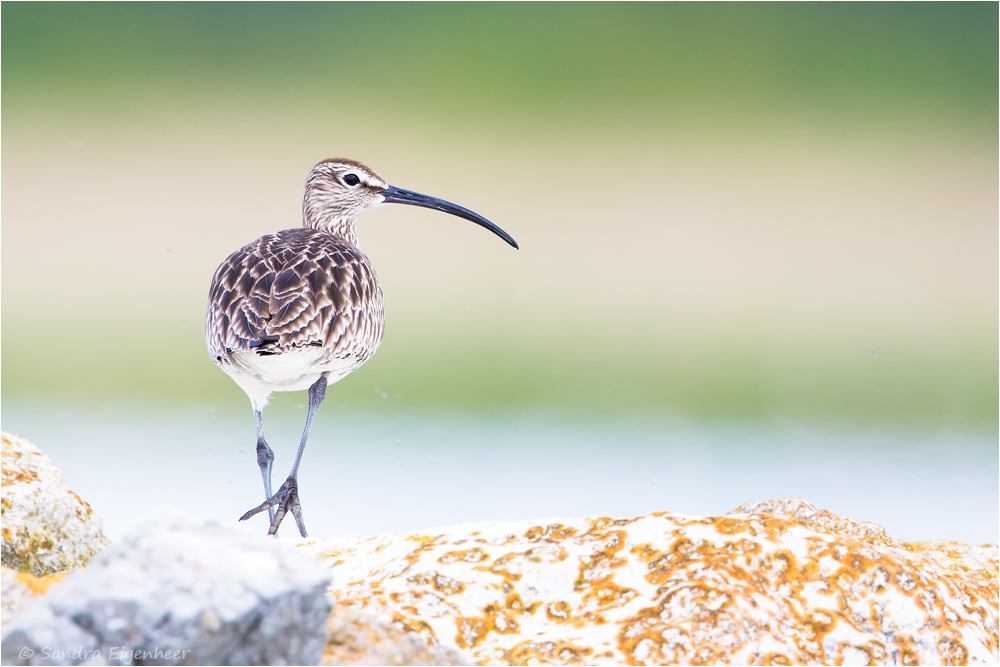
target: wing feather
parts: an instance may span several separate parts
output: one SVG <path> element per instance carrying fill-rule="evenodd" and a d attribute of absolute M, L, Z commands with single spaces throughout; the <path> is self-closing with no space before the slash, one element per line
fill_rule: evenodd
<path fill-rule="evenodd" d="M 218 268 L 211 283 L 206 321 L 206 342 L 210 354 L 217 362 L 230 353 L 254 350 L 261 354 L 276 354 L 288 349 L 309 345 L 329 348 L 335 358 L 354 353 L 360 365 L 375 351 L 382 334 L 382 294 L 369 261 L 359 250 L 340 238 L 317 230 L 303 228 L 284 231 L 262 237 L 230 255 Z"/>

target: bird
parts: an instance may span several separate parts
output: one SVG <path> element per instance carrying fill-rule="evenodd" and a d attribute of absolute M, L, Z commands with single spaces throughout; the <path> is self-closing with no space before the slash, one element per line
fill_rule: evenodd
<path fill-rule="evenodd" d="M 212 359 L 249 396 L 256 426 L 256 457 L 264 488 L 264 501 L 239 518 L 242 522 L 266 510 L 270 519 L 268 535 L 275 536 L 282 521 L 290 511 L 302 537 L 308 537 L 301 510 L 297 474 L 313 422 L 329 386 L 356 370 L 376 352 L 384 331 L 384 305 L 382 289 L 373 266 L 359 248 L 356 221 L 362 213 L 388 203 L 424 207 L 463 218 L 489 230 L 517 250 L 519 245 L 507 232 L 479 214 L 447 201 L 393 186 L 364 164 L 348 158 L 331 158 L 314 165 L 306 180 L 302 208 L 302 226 L 267 234 L 233 252 L 220 264 L 211 281 L 206 317 L 206 346 Z M 272 392 L 282 392 L 308 390 L 308 411 L 292 470 L 276 492 L 272 492 L 271 475 L 274 455 L 264 436 L 262 412 Z"/>

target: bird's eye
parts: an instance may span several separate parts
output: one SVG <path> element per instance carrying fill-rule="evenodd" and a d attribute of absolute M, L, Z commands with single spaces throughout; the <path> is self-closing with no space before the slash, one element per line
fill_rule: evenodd
<path fill-rule="evenodd" d="M 343 176 L 343 180 L 347 185 L 351 186 L 355 186 L 359 184 L 360 180 L 357 174 L 349 173 Z"/>

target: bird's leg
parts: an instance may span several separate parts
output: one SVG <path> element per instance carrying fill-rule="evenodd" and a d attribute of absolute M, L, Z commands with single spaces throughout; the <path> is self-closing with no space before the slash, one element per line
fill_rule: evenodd
<path fill-rule="evenodd" d="M 274 457 L 273 452 L 266 442 L 263 431 L 262 416 L 261 410 L 254 408 L 257 436 L 256 452 L 258 465 L 260 469 L 265 492 L 265 500 L 271 498 L 271 468 Z M 273 522 L 274 516 L 274 511 L 273 507 L 268 507 L 269 517 Z"/>
<path fill-rule="evenodd" d="M 249 511 L 241 517 L 240 521 L 245 520 L 261 512 L 265 509 L 278 508 L 271 520 L 268 535 L 275 535 L 281 522 L 288 511 L 292 513 L 302 537 L 308 537 L 304 524 L 298 496 L 297 481 L 297 471 L 311 428 L 312 423 L 317 411 L 325 396 L 328 373 L 323 373 L 320 377 L 309 389 L 309 407 L 306 422 L 294 464 L 288 477 L 275 494 L 257 507 Z"/>

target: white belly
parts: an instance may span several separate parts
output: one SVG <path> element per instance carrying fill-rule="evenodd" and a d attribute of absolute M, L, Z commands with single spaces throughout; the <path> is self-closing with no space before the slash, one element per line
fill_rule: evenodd
<path fill-rule="evenodd" d="M 320 347 L 304 346 L 273 355 L 260 355 L 253 351 L 233 353 L 223 358 L 219 365 L 247 394 L 256 410 L 262 409 L 267 403 L 270 394 L 275 391 L 298 391 L 307 389 L 318 380 L 322 373 L 328 372 L 328 385 L 340 380 L 360 365 L 355 357 L 351 356 L 344 359 L 329 358 L 329 350 Z"/>

